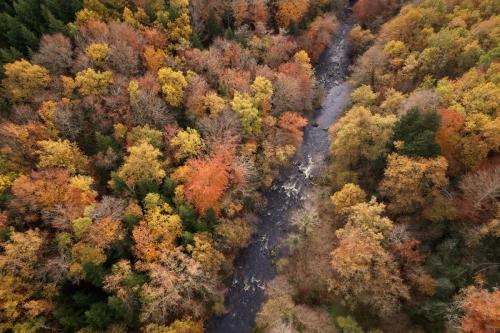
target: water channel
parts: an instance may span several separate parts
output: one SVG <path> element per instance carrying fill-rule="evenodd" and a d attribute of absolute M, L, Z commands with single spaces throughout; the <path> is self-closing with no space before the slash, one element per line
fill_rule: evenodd
<path fill-rule="evenodd" d="M 286 250 L 279 245 L 289 234 L 293 228 L 290 222 L 290 212 L 301 207 L 311 187 L 313 176 L 321 173 L 325 167 L 325 158 L 328 154 L 329 142 L 327 129 L 337 120 L 347 105 L 349 99 L 350 87 L 346 80 L 350 61 L 348 53 L 347 37 L 353 25 L 349 17 L 350 8 L 346 8 L 346 16 L 334 37 L 335 40 L 331 47 L 325 51 L 315 67 L 316 78 L 325 88 L 327 93 L 321 107 L 309 120 L 309 124 L 305 129 L 303 146 L 300 154 L 288 169 L 283 172 L 281 177 L 275 180 L 272 187 L 264 192 L 268 205 L 259 215 L 260 221 L 248 247 L 241 251 L 235 262 L 235 271 L 224 303 L 228 312 L 222 316 L 212 318 L 208 332 L 216 333 L 249 333 L 253 327 L 256 315 L 265 299 L 265 285 L 276 276 L 276 268 L 274 264 L 279 257 L 286 254 Z"/>

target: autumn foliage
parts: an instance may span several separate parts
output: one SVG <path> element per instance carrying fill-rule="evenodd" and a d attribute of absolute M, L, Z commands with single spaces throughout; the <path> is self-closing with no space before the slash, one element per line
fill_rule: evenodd
<path fill-rule="evenodd" d="M 463 290 L 460 296 L 461 309 L 464 314 L 460 321 L 461 328 L 466 332 L 488 333 L 497 331 L 500 326 L 500 322 L 498 319 L 500 300 L 500 292 L 497 290 L 490 291 L 473 286 L 470 286 Z"/>
<path fill-rule="evenodd" d="M 376 19 L 382 16 L 386 16 L 390 15 L 392 9 L 396 7 L 396 1 L 390 0 L 358 0 L 353 7 L 353 17 L 357 20 L 364 23 L 372 23 Z"/>
<path fill-rule="evenodd" d="M 229 183 L 229 173 L 231 164 L 230 157 L 223 153 L 217 153 L 206 159 L 195 159 L 188 162 L 187 167 L 188 168 L 186 176 L 188 180 L 185 187 L 186 198 L 191 201 L 201 214 L 205 213 L 206 209 L 211 208 L 219 210 L 219 200 L 222 196 Z"/>
<path fill-rule="evenodd" d="M 302 147 L 303 132 L 320 102 L 323 84 L 316 79 L 313 66 L 333 40 L 344 16 L 335 16 L 348 1 L 304 0 L 209 0 L 134 1 L 110 0 L 5 0 L 0 9 L 1 90 L 0 109 L 0 332 L 91 332 L 202 333 L 209 317 L 224 310 L 225 279 L 232 273 L 236 252 L 250 243 L 258 212 L 266 203 L 260 190 L 270 187 Z M 267 300 L 255 319 L 261 332 L 373 332 L 371 325 L 388 332 L 430 331 L 498 332 L 498 291 L 500 104 L 498 5 L 494 0 L 399 1 L 387 0 L 359 0 L 353 6 L 354 25 L 346 40 L 353 56 L 349 84 L 333 85 L 351 97 L 334 125 L 329 129 L 330 157 L 321 160 L 319 175 L 306 179 L 314 189 L 293 220 L 297 229 L 280 247 L 263 247 L 281 274 L 265 288 Z"/>
<path fill-rule="evenodd" d="M 326 4 L 306 1 L 282 1 L 273 5 L 267 1 L 174 0 L 170 1 L 73 0 L 16 1 L 0 5 L 1 64 L 0 193 L 0 332 L 37 332 L 47 330 L 75 332 L 203 332 L 206 319 L 223 308 L 224 290 L 223 280 L 231 268 L 235 252 L 249 243 L 254 223 L 253 210 L 264 205 L 259 190 L 272 184 L 273 180 L 301 148 L 307 113 L 317 106 L 318 87 L 311 64 L 328 44 L 337 25 L 334 15 L 325 11 Z"/>

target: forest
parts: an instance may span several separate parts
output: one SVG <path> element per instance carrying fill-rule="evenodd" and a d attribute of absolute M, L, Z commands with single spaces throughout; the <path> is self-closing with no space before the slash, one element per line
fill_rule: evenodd
<path fill-rule="evenodd" d="M 3 0 L 0 9 L 0 332 L 157 333 L 251 333 L 233 329 L 212 329 L 217 318 L 238 318 L 240 309 L 226 306 L 241 253 L 258 238 L 265 207 L 271 204 L 268 192 L 284 179 L 303 154 L 307 133 L 315 130 L 328 136 L 329 146 L 308 184 L 308 194 L 298 208 L 279 217 L 294 228 L 268 256 L 273 265 L 272 277 L 262 288 L 265 298 L 255 311 L 252 333 L 345 333 L 452 332 L 497 333 L 500 327 L 500 0 Z M 328 111 L 329 89 L 342 83 L 324 83 L 318 72 L 328 49 L 344 41 L 350 65 L 343 81 L 349 92 L 346 106 L 329 126 L 321 129 L 315 116 Z"/>

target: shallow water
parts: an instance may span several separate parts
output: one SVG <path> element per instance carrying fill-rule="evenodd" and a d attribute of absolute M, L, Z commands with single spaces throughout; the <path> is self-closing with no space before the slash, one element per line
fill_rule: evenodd
<path fill-rule="evenodd" d="M 335 38 L 334 44 L 323 54 L 315 68 L 317 80 L 327 89 L 328 93 L 317 113 L 311 119 L 305 130 L 303 147 L 301 153 L 287 170 L 283 172 L 281 177 L 275 180 L 272 187 L 264 192 L 269 205 L 259 214 L 260 220 L 256 232 L 247 248 L 241 251 L 235 262 L 235 271 L 226 296 L 225 305 L 228 313 L 222 316 L 211 318 L 209 332 L 216 333 L 249 333 L 254 325 L 256 314 L 263 303 L 266 283 L 272 280 L 276 275 L 276 269 L 273 263 L 287 251 L 278 245 L 292 232 L 292 227 L 289 221 L 289 213 L 295 209 L 300 208 L 305 199 L 305 194 L 312 185 L 311 180 L 312 176 L 321 174 L 325 167 L 325 159 L 328 154 L 329 142 L 327 128 L 337 120 L 347 105 L 349 98 L 350 88 L 346 80 L 349 63 L 346 38 L 352 27 L 352 23 L 348 20 L 343 22 Z"/>

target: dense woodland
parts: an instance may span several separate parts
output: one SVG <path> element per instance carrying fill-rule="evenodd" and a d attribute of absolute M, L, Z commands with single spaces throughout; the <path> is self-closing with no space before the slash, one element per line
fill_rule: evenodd
<path fill-rule="evenodd" d="M 231 274 L 232 261 L 238 250 L 248 243 L 256 219 L 253 212 L 266 203 L 258 190 L 267 187 L 300 147 L 307 114 L 317 107 L 321 91 L 315 80 L 311 64 L 329 44 L 338 23 L 330 1 L 205 1 L 45 0 L 2 1 L 0 27 L 3 69 L 0 138 L 0 332 L 66 331 L 71 332 L 204 332 L 204 322 L 211 314 L 224 312 L 224 278 Z"/>
<path fill-rule="evenodd" d="M 255 213 L 266 204 L 262 193 L 299 152 L 308 118 L 319 107 L 324 90 L 314 77 L 313 65 L 332 41 L 348 1 L 338 0 L 6 0 L 0 4 L 1 117 L 0 124 L 0 332 L 95 332 L 202 333 L 210 315 L 224 313 L 225 278 L 231 276 L 234 257 L 249 241 L 258 218 Z M 392 332 L 497 332 L 500 328 L 500 204 L 500 5 L 499 0 L 358 0 L 351 15 L 358 23 L 348 36 L 353 60 L 351 106 L 331 129 L 331 153 L 327 172 L 316 180 L 316 199 L 291 216 L 297 231 L 288 241 L 291 255 L 276 263 L 280 274 L 266 289 L 268 299 L 257 316 L 256 331 L 265 333 Z"/>
<path fill-rule="evenodd" d="M 351 106 L 330 130 L 331 150 L 328 174 L 316 180 L 318 184 L 312 200 L 293 216 L 298 231 L 290 240 L 292 255 L 279 264 L 281 273 L 267 292 L 269 297 L 256 320 L 264 332 L 469 332 L 492 333 L 500 331 L 500 227 L 500 165 L 499 161 L 500 135 L 500 5 L 499 1 L 431 0 L 408 3 L 386 0 L 360 0 L 353 7 L 353 16 L 360 22 L 349 34 L 353 58 Z"/>

